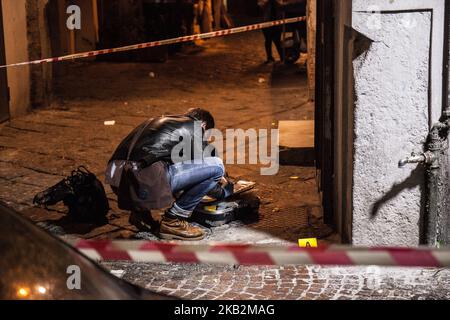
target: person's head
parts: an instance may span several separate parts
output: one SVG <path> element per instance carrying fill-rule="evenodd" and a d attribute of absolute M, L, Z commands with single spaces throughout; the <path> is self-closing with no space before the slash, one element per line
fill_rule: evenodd
<path fill-rule="evenodd" d="M 192 108 L 187 111 L 185 115 L 202 122 L 202 126 L 206 131 L 215 127 L 215 122 L 214 118 L 209 111 L 199 108 Z"/>

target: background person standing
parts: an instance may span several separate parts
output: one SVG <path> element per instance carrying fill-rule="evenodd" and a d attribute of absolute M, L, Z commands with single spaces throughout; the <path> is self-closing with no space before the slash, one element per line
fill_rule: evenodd
<path fill-rule="evenodd" d="M 265 47 L 267 58 L 266 63 L 270 63 L 275 61 L 272 51 L 272 43 L 276 44 L 275 45 L 281 61 L 285 60 L 283 50 L 281 43 L 281 38 L 282 30 L 280 26 L 275 26 L 269 28 L 261 29 L 264 35 L 265 41 Z M 262 9 L 263 13 L 264 22 L 276 20 L 279 18 L 278 13 L 276 0 L 258 0 L 258 6 Z"/>

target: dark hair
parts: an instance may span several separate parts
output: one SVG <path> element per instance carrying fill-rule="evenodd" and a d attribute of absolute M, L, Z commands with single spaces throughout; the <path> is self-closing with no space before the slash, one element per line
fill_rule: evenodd
<path fill-rule="evenodd" d="M 188 110 L 188 111 L 185 115 L 195 119 L 195 120 L 202 121 L 206 123 L 206 131 L 215 127 L 215 122 L 214 118 L 209 111 L 199 108 L 192 108 Z"/>

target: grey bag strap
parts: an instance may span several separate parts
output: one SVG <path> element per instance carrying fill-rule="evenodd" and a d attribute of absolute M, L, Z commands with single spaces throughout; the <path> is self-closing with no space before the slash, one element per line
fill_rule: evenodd
<path fill-rule="evenodd" d="M 149 118 L 151 119 L 148 119 L 139 131 L 133 138 L 130 145 L 128 150 L 127 159 L 125 160 L 129 161 L 129 159 L 134 148 L 138 140 L 141 136 L 150 123 L 152 122 L 153 118 Z"/>

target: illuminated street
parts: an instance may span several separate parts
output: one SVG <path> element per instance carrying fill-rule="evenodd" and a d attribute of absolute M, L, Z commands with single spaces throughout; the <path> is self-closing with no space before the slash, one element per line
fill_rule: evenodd
<path fill-rule="evenodd" d="M 110 223 L 99 227 L 75 224 L 64 217 L 65 208 L 61 206 L 50 212 L 32 206 L 32 199 L 35 193 L 60 180 L 79 164 L 83 164 L 102 177 L 105 164 L 118 140 L 146 117 L 168 112 L 183 112 L 186 108 L 199 105 L 209 107 L 217 117 L 219 128 L 271 128 L 278 120 L 299 119 L 313 119 L 313 110 L 305 95 L 305 78 L 302 72 L 284 79 L 272 79 L 272 67 L 262 65 L 263 51 L 254 52 L 262 40 L 259 32 L 211 41 L 205 44 L 208 49 L 196 54 L 181 55 L 165 64 L 146 64 L 76 63 L 70 66 L 71 74 L 60 81 L 58 93 L 61 99 L 48 108 L 17 119 L 2 126 L 0 133 L 1 154 L 0 167 L 1 178 L 0 197 L 23 214 L 57 235 L 69 238 L 80 237 L 90 239 L 122 238 L 158 239 L 150 233 L 140 232 L 128 222 L 128 213 L 117 209 L 116 198 L 108 189 L 109 199 L 113 209 L 109 214 Z M 124 278 L 148 289 L 186 299 L 355 299 L 384 298 L 403 299 L 450 298 L 450 274 L 448 270 L 404 269 L 380 269 L 379 273 L 369 277 L 366 268 L 293 267 L 240 267 L 161 265 L 117 262 L 102 264 L 109 269 L 125 271 Z M 264 243 L 288 242 L 295 243 L 300 236 L 329 236 L 329 230 L 321 226 L 320 206 L 313 167 L 282 166 L 278 175 L 265 177 L 260 175 L 258 166 L 245 165 L 228 167 L 230 175 L 257 182 L 256 194 L 262 198 L 260 223 L 248 226 L 235 223 L 214 229 L 204 241 L 238 241 Z M 115 126 L 104 126 L 105 120 L 116 120 Z M 255 104 L 255 96 L 264 97 Z M 380 284 L 374 289 L 370 281 Z M 155 73 L 155 79 L 149 76 L 150 71 Z"/>
<path fill-rule="evenodd" d="M 118 0 L 0 0 L 0 299 L 27 300 L 109 299 L 114 300 L 170 300 L 165 309 L 170 316 L 215 315 L 208 303 L 191 308 L 189 300 L 226 300 L 231 306 L 241 300 L 421 300 L 450 300 L 450 110 L 448 48 L 450 1 L 317 0 L 206 0 L 190 1 Z M 274 308 L 271 317 L 282 319 L 281 312 L 293 312 Z M 268 310 L 256 303 L 244 310 Z M 177 149 L 182 143 L 191 149 Z M 297 304 L 294 312 L 304 310 Z"/>
<path fill-rule="evenodd" d="M 84 165 L 103 179 L 106 164 L 119 140 L 135 126 L 147 118 L 165 113 L 180 113 L 191 107 L 201 106 L 209 109 L 216 116 L 218 129 L 275 128 L 279 120 L 313 119 L 313 104 L 307 101 L 305 71 L 300 67 L 294 72 L 272 74 L 272 65 L 263 65 L 264 53 L 261 45 L 262 37 L 258 31 L 246 34 L 208 41 L 199 53 L 181 54 L 164 64 L 149 64 L 75 63 L 70 66 L 70 73 L 61 79 L 57 86 L 58 102 L 54 102 L 51 107 L 16 119 L 2 126 L 0 132 L 0 177 L 4 182 L 0 187 L 0 198 L 33 220 L 61 235 L 72 235 L 85 238 L 134 238 L 137 230 L 128 223 L 129 212 L 117 210 L 117 198 L 108 187 L 107 191 L 112 209 L 109 214 L 109 224 L 99 227 L 78 225 L 64 218 L 62 205 L 56 210 L 50 212 L 32 206 L 32 198 L 38 192 L 56 183 L 79 165 Z M 230 176 L 257 182 L 255 193 L 263 200 L 260 211 L 261 222 L 247 228 L 237 225 L 231 229 L 225 226 L 213 231 L 206 240 L 258 242 L 296 242 L 300 236 L 328 236 L 332 232 L 322 224 L 320 204 L 313 167 L 291 166 L 282 166 L 276 176 L 260 176 L 260 165 L 227 165 Z M 149 233 L 140 233 L 138 237 L 157 239 Z M 115 126 L 105 126 L 104 121 L 115 121 Z M 155 77 L 148 76 L 152 71 Z"/>

